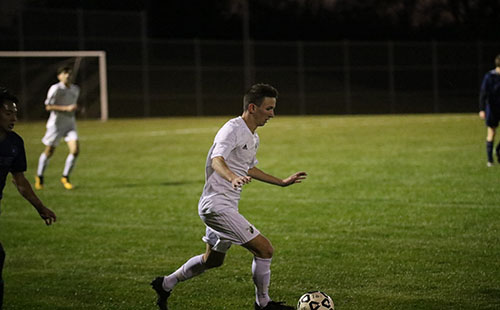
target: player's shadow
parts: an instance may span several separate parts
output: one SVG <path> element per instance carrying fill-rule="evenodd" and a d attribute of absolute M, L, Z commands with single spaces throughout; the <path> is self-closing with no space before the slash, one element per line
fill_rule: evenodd
<path fill-rule="evenodd" d="M 145 187 L 164 186 L 170 187 L 187 185 L 194 184 L 204 184 L 203 180 L 190 180 L 186 181 L 171 181 L 156 183 L 126 183 L 118 185 L 118 187 L 131 188 Z"/>

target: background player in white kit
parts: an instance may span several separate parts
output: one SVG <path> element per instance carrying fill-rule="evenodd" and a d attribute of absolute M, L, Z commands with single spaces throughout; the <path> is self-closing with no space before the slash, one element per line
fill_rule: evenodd
<path fill-rule="evenodd" d="M 75 164 L 79 151 L 79 145 L 76 127 L 75 113 L 77 109 L 77 102 L 80 91 L 79 87 L 73 84 L 71 75 L 72 71 L 70 67 L 62 67 L 57 70 L 57 77 L 60 82 L 50 86 L 45 103 L 46 110 L 51 112 L 46 125 L 47 129 L 45 135 L 42 139 L 43 144 L 46 146 L 39 158 L 37 173 L 35 180 L 35 188 L 39 190 L 43 189 L 44 179 L 43 175 L 50 158 L 53 154 L 61 139 L 64 138 L 67 143 L 69 149 L 69 153 L 66 159 L 64 169 L 62 175 L 61 182 L 66 189 L 73 189 L 73 185 L 70 183 L 69 176 Z"/>
<path fill-rule="evenodd" d="M 254 255 L 252 266 L 252 275 L 255 286 L 256 298 L 254 308 L 267 310 L 278 309 L 296 309 L 279 302 L 272 301 L 269 296 L 268 291 L 270 280 L 270 267 L 273 254 L 273 248 L 269 240 L 264 236 L 238 212 L 238 204 L 242 186 L 250 182 L 252 178 L 272 184 L 283 186 L 299 183 L 306 178 L 306 172 L 298 172 L 285 179 L 281 179 L 268 174 L 257 168 L 256 152 L 259 144 L 259 138 L 255 131 L 260 126 L 264 126 L 269 119 L 273 117 L 278 93 L 274 87 L 266 84 L 256 84 L 244 95 L 244 110 L 242 116 L 230 120 L 220 129 L 208 154 L 206 165 L 206 181 L 198 207 L 199 214 L 206 226 L 206 233 L 202 240 L 206 243 L 206 252 L 190 259 L 175 272 L 165 277 L 158 277 L 150 283 L 158 295 L 157 304 L 161 310 L 168 309 L 167 300 L 170 295 L 171 291 L 178 282 L 187 280 L 202 273 L 207 269 L 222 266 L 226 252 L 232 244 L 242 245 Z"/>

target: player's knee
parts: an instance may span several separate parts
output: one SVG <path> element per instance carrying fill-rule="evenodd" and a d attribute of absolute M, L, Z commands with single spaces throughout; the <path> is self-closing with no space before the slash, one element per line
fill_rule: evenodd
<path fill-rule="evenodd" d="M 46 148 L 44 152 L 47 157 L 49 158 L 54 154 L 55 148 L 53 147 L 50 147 Z"/>
<path fill-rule="evenodd" d="M 67 145 L 69 145 L 69 153 L 73 155 L 75 157 L 77 157 L 80 151 L 80 148 L 78 143 L 72 143 Z"/>
<path fill-rule="evenodd" d="M 207 269 L 216 268 L 222 266 L 224 262 L 224 260 L 210 260 L 210 259 L 205 262 L 205 265 Z"/>
<path fill-rule="evenodd" d="M 274 249 L 271 244 L 270 246 L 269 244 L 269 249 L 268 247 L 267 252 L 268 258 L 272 258 L 272 257 L 274 253 Z"/>
<path fill-rule="evenodd" d="M 222 266 L 224 262 L 225 254 L 223 253 L 211 252 L 210 255 L 204 257 L 205 261 L 205 266 L 207 269 L 216 268 Z"/>
<path fill-rule="evenodd" d="M 267 245 L 261 249 L 260 250 L 258 254 L 257 252 L 257 256 L 261 258 L 267 259 L 272 258 L 272 257 L 274 253 L 274 249 L 271 244 L 269 244 Z"/>

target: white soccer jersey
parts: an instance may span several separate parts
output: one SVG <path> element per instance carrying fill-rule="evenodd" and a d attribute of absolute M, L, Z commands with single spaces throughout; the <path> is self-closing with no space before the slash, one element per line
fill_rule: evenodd
<path fill-rule="evenodd" d="M 241 188 L 234 189 L 231 183 L 218 174 L 211 166 L 212 159 L 219 156 L 223 157 L 230 170 L 240 176 L 247 176 L 248 170 L 257 165 L 256 153 L 259 145 L 259 138 L 256 132 L 254 135 L 241 117 L 237 117 L 228 121 L 218 132 L 214 140 L 214 142 L 208 153 L 205 170 L 205 184 L 200 202 L 216 195 L 221 194 L 231 199 L 236 207 L 240 197 Z M 228 206 L 218 206 L 218 204 L 211 204 L 211 212 Z"/>
<path fill-rule="evenodd" d="M 68 88 L 64 83 L 60 82 L 55 84 L 50 87 L 45 101 L 45 105 L 58 105 L 65 106 L 75 104 L 76 105 L 80 90 L 77 85 L 72 85 Z M 71 112 L 57 111 L 51 111 L 49 118 L 47 122 L 47 128 L 48 128 L 57 124 L 67 124 L 75 122 L 75 111 Z"/>

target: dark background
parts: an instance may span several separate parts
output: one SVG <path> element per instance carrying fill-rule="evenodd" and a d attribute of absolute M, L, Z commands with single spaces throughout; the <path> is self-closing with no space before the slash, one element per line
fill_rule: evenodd
<path fill-rule="evenodd" d="M 358 40 L 429 40 L 433 39 L 446 40 L 498 40 L 500 28 L 500 0 L 405 0 L 401 1 L 349 0 L 248 0 L 248 10 L 250 18 L 250 37 L 256 40 L 337 40 L 345 39 Z M 243 0 L 184 0 L 180 1 L 158 0 L 139 1 L 135 0 L 82 0 L 78 1 L 66 0 L 2 0 L 3 17 L 14 14 L 16 10 L 27 7 L 52 8 L 77 8 L 92 10 L 146 11 L 149 19 L 149 34 L 152 38 L 175 39 L 187 39 L 196 37 L 202 39 L 238 39 L 242 37 L 242 18 L 244 10 Z M 9 26 L 4 19 L 3 26 Z"/>
<path fill-rule="evenodd" d="M 409 1 L 303 0 L 231 0 L 151 1 L 41 0 L 0 0 L 0 50 L 55 51 L 98 50 L 106 52 L 110 117 L 138 117 L 192 115 L 232 115 L 240 113 L 241 98 L 249 83 L 264 82 L 272 84 L 280 90 L 280 114 L 299 115 L 312 114 L 433 113 L 452 113 L 477 112 L 479 87 L 484 73 L 493 68 L 493 58 L 500 53 L 500 1 L 413 0 Z M 21 117 L 27 119 L 46 119 L 43 103 L 48 87 L 55 82 L 55 68 L 62 63 L 72 63 L 75 59 L 0 59 L 0 84 L 7 86 L 22 98 Z M 87 109 L 79 117 L 99 118 L 100 108 L 96 59 L 85 58 L 81 64 L 77 80 L 82 89 L 81 104 Z"/>

